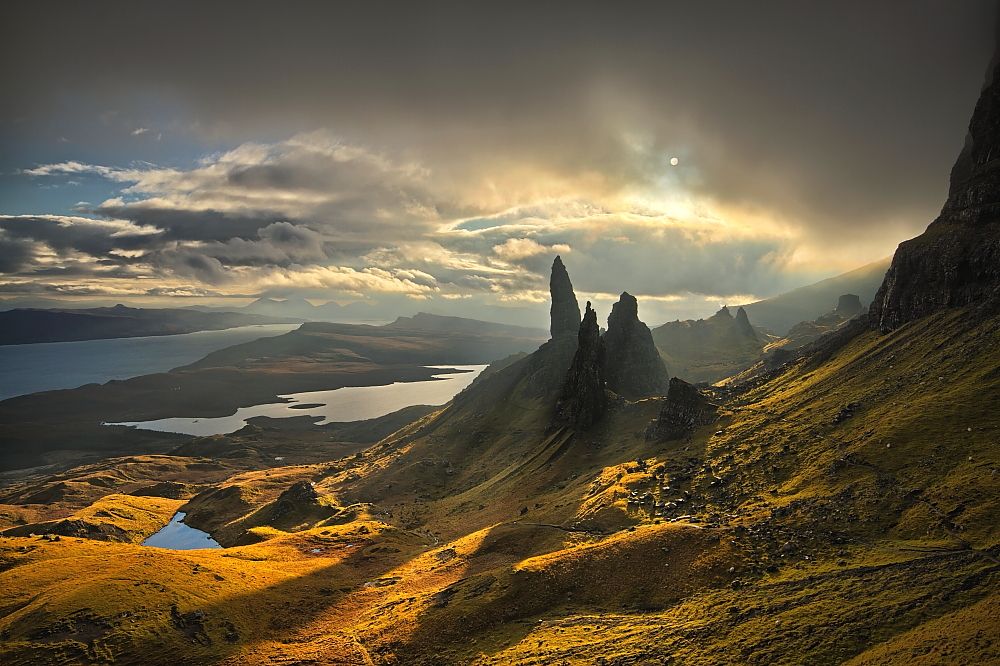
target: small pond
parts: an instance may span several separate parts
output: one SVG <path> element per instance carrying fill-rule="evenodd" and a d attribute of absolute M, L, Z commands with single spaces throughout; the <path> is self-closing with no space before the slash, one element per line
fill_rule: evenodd
<path fill-rule="evenodd" d="M 221 548 L 220 544 L 213 539 L 207 532 L 190 527 L 182 522 L 186 514 L 182 512 L 177 512 L 166 526 L 143 541 L 141 545 L 176 550 L 186 550 L 210 548 Z"/>

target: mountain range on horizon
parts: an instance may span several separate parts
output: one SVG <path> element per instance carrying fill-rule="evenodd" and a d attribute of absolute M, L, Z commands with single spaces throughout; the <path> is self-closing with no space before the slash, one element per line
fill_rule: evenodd
<path fill-rule="evenodd" d="M 38 301 L 36 308 L 19 302 L 9 303 L 18 307 L 0 311 L 0 321 L 6 321 L 0 344 L 96 339 L 150 335 L 165 335 L 261 323 L 285 323 L 305 321 L 328 321 L 346 323 L 388 323 L 404 315 L 382 312 L 369 303 L 357 302 L 342 305 L 332 302 L 317 306 L 302 298 L 279 299 L 271 297 L 261 297 L 248 304 L 237 307 L 213 306 L 190 306 L 183 308 L 148 308 L 124 306 L 68 307 L 61 300 Z M 889 263 L 888 259 L 776 296 L 742 306 L 754 325 L 781 336 L 799 322 L 810 321 L 829 311 L 829 304 L 842 294 L 857 293 L 866 304 L 870 302 L 879 286 Z M 504 318 L 511 313 L 495 308 L 487 310 L 484 316 L 495 315 L 494 321 L 499 326 L 533 327 L 523 325 L 540 319 L 542 313 L 521 312 L 518 316 Z M 417 312 L 418 316 L 426 313 L 449 318 L 455 314 Z M 188 312 L 204 313 L 199 317 Z"/>

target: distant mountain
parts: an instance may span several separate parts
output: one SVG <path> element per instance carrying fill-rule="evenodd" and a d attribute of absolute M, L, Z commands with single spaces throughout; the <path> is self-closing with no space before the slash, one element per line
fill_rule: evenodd
<path fill-rule="evenodd" d="M 241 326 L 276 323 L 296 323 L 298 319 L 225 312 L 202 312 L 185 309 L 141 309 L 117 305 L 113 307 L 75 310 L 63 309 L 17 309 L 0 312 L 0 345 L 21 344 L 180 334 L 206 330 L 218 330 Z"/>
<path fill-rule="evenodd" d="M 430 332 L 437 331 L 455 333 L 498 335 L 538 339 L 540 344 L 549 336 L 543 329 L 518 326 L 452 316 L 444 316 L 420 312 L 411 317 L 399 317 L 391 323 L 384 325 L 387 328 L 426 331 Z"/>
<path fill-rule="evenodd" d="M 380 319 L 373 306 L 367 303 L 352 303 L 343 306 L 333 301 L 317 306 L 302 298 L 277 299 L 268 297 L 261 297 L 239 310 L 240 312 L 279 317 L 293 317 L 311 321 L 367 321 Z"/>
<path fill-rule="evenodd" d="M 778 350 L 790 351 L 798 349 L 843 326 L 854 317 L 863 314 L 865 310 L 858 296 L 854 294 L 844 294 L 839 297 L 837 307 L 812 321 L 803 321 L 792 327 L 785 336 L 768 344 L 765 348 L 765 354 L 771 354 Z"/>
<path fill-rule="evenodd" d="M 304 299 L 288 299 L 280 300 L 266 297 L 262 297 L 245 306 L 240 310 L 249 313 L 272 316 L 294 316 L 309 319 L 315 316 L 317 308 Z"/>
<path fill-rule="evenodd" d="M 754 329 L 743 306 L 737 310 L 737 315 L 733 316 L 727 307 L 723 307 L 716 314 L 706 319 L 669 322 L 651 330 L 653 339 L 671 375 L 693 382 L 714 382 L 738 372 L 756 361 L 766 341 L 765 333 Z"/>
<path fill-rule="evenodd" d="M 413 317 L 400 317 L 393 323 L 379 326 L 328 322 L 307 322 L 297 329 L 286 334 L 236 345 L 212 353 L 187 368 L 224 367 L 241 367 L 276 360 L 288 364 L 293 357 L 297 363 L 321 361 L 362 362 L 387 365 L 394 364 L 438 365 L 445 364 L 483 364 L 521 352 L 530 352 L 547 340 L 546 331 L 453 317 L 444 317 L 421 313 Z"/>
<path fill-rule="evenodd" d="M 891 259 L 886 258 L 843 274 L 766 299 L 742 306 L 755 325 L 765 328 L 781 336 L 788 332 L 791 327 L 803 321 L 812 321 L 829 311 L 830 304 L 835 302 L 842 294 L 856 294 L 865 306 L 871 303 L 885 276 Z"/>

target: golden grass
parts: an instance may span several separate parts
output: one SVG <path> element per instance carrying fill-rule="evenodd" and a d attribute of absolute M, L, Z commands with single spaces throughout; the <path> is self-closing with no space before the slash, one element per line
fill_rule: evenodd
<path fill-rule="evenodd" d="M 980 322 L 957 310 L 915 322 L 888 336 L 864 333 L 821 363 L 801 361 L 764 386 L 729 400 L 720 422 L 675 442 L 648 442 L 642 433 L 660 406 L 655 399 L 615 408 L 602 426 L 589 434 L 550 430 L 546 404 L 515 383 L 428 416 L 359 456 L 326 464 L 241 472 L 208 487 L 188 507 L 215 531 L 246 529 L 261 543 L 220 550 L 178 552 L 69 538 L 55 543 L 26 537 L 0 539 L 0 637 L 3 663 L 273 663 L 518 664 L 587 663 L 780 664 L 985 663 L 996 662 L 998 466 L 996 443 L 1000 428 L 1000 335 L 997 318 Z M 110 495 L 81 511 L 87 519 L 139 529 L 176 508 L 178 501 Z M 282 523 L 265 510 L 286 487 L 301 479 L 315 481 L 321 507 L 349 510 L 339 522 L 305 510 Z M 649 492 L 653 502 L 627 501 Z M 853 416 L 835 419 L 852 402 Z"/>

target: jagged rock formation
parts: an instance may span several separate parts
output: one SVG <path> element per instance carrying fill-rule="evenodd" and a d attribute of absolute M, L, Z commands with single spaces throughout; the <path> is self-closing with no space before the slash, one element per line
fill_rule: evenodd
<path fill-rule="evenodd" d="M 688 434 L 696 427 L 713 423 L 717 417 L 718 406 L 712 403 L 694 386 L 674 376 L 670 381 L 666 399 L 658 417 L 651 425 L 646 435 L 652 439 L 678 439 Z"/>
<path fill-rule="evenodd" d="M 858 295 L 854 294 L 844 294 L 839 297 L 837 306 L 834 311 L 834 313 L 848 319 L 862 312 L 864 308 Z"/>
<path fill-rule="evenodd" d="M 705 319 L 668 322 L 651 331 L 653 340 L 671 374 L 695 382 L 714 382 L 742 371 L 757 360 L 764 345 L 763 336 L 754 329 L 745 312 L 734 317 L 727 307 L 723 307 L 713 316 Z"/>
<path fill-rule="evenodd" d="M 736 328 L 743 336 L 748 338 L 757 339 L 757 335 L 751 324 L 745 309 L 741 305 L 738 309 L 735 319 Z"/>
<path fill-rule="evenodd" d="M 605 346 L 598 327 L 596 314 L 588 300 L 583 319 L 579 327 L 578 346 L 564 384 L 556 409 L 557 421 L 582 429 L 588 428 L 598 421 L 605 413 L 608 401 L 605 391 Z"/>
<path fill-rule="evenodd" d="M 609 318 L 607 331 L 603 336 L 606 353 L 606 379 L 608 388 L 626 398 L 637 398 L 664 393 L 669 379 L 666 368 L 655 346 L 650 330 L 638 317 L 638 305 L 635 297 L 623 291 L 618 302 L 614 304 Z"/>
<path fill-rule="evenodd" d="M 550 331 L 552 339 L 575 336 L 579 331 L 581 320 L 581 314 L 574 290 L 567 271 L 559 255 L 553 262 L 550 279 L 550 291 L 551 299 L 550 316 L 551 320 Z"/>
<path fill-rule="evenodd" d="M 1000 55 L 995 54 L 982 92 L 973 114 L 965 144 L 951 173 L 949 196 L 939 216 L 922 235 L 901 244 L 894 255 L 892 263 L 870 309 L 872 325 L 885 333 L 908 322 L 946 308 L 1000 300 L 1000 160 L 995 159 L 1000 152 Z"/>

